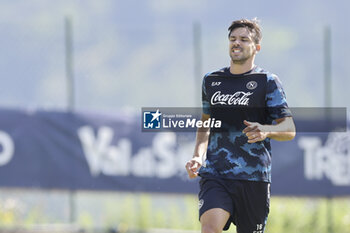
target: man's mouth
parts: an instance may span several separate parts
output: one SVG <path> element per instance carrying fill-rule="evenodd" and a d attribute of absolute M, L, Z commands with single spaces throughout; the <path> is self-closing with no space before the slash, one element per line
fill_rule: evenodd
<path fill-rule="evenodd" d="M 241 49 L 239 48 L 235 48 L 231 50 L 234 52 L 232 53 L 240 53 L 241 51 Z"/>

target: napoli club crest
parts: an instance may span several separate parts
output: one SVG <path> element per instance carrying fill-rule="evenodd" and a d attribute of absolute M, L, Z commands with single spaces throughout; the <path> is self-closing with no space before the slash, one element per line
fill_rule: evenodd
<path fill-rule="evenodd" d="M 257 82 L 255 81 L 251 81 L 246 84 L 247 89 L 252 90 L 256 88 L 257 86 Z"/>

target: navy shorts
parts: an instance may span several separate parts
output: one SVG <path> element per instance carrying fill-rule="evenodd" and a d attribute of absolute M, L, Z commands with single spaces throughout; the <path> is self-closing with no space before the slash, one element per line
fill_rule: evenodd
<path fill-rule="evenodd" d="M 263 233 L 264 231 L 269 211 L 270 195 L 270 184 L 265 182 L 261 182 L 238 180 L 221 179 L 201 178 L 200 182 L 199 203 L 199 219 L 205 211 L 214 208 L 220 208 L 225 210 L 230 213 L 230 217 L 223 229 L 225 231 L 229 229 L 231 222 L 235 224 L 237 229 L 237 233 Z"/>

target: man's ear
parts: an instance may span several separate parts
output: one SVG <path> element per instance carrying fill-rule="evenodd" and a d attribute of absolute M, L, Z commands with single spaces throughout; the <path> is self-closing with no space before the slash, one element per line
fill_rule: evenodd
<path fill-rule="evenodd" d="M 256 44 L 255 47 L 256 47 L 256 51 L 259 52 L 261 48 L 261 45 L 260 44 Z"/>

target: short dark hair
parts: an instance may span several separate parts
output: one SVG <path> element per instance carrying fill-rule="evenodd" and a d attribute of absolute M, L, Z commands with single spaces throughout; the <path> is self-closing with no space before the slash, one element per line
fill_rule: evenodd
<path fill-rule="evenodd" d="M 233 21 L 228 29 L 229 32 L 228 37 L 230 37 L 231 32 L 237 28 L 241 28 L 241 27 L 245 28 L 251 32 L 254 40 L 255 44 L 259 44 L 261 40 L 262 36 L 261 30 L 259 24 L 259 20 L 258 22 L 257 18 L 255 18 L 251 20 L 246 19 L 242 19 Z"/>

